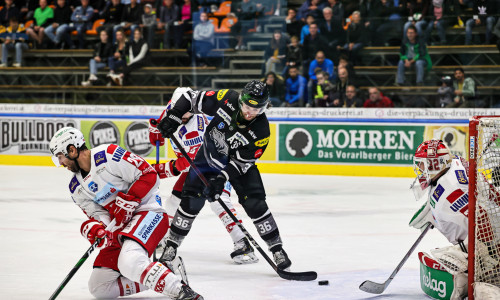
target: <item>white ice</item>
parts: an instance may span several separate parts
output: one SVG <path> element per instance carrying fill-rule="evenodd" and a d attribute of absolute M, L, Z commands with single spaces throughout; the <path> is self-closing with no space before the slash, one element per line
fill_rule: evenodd
<path fill-rule="evenodd" d="M 412 178 L 384 178 L 263 174 L 267 195 L 267 202 L 277 221 L 286 251 L 293 262 L 292 271 L 318 271 L 318 280 L 329 280 L 329 286 L 319 286 L 317 282 L 297 282 L 284 280 L 278 277 L 264 259 L 253 265 L 234 265 L 228 255 L 232 250 L 232 241 L 219 220 L 206 205 L 196 220 L 190 233 L 179 250 L 179 255 L 184 258 L 191 286 L 208 300 L 217 299 L 259 300 L 318 299 L 428 299 L 420 288 L 417 252 L 449 244 L 436 230 L 430 231 L 385 292 L 381 295 L 366 294 L 357 288 L 365 279 L 381 283 L 385 281 L 419 235 L 419 231 L 408 226 L 408 222 L 421 203 L 415 201 L 409 189 Z M 86 217 L 72 201 L 67 188 L 71 174 L 64 168 L 41 167 L 0 166 L 0 299 L 47 299 L 89 247 L 89 243 L 79 233 L 80 224 Z M 63 290 L 57 299 L 93 299 L 87 288 L 87 283 L 92 267 L 95 252 L 85 263 Z M 264 249 L 265 245 L 240 205 L 235 204 L 247 229 Z M 163 180 L 161 190 L 163 197 L 169 196 L 174 180 Z M 144 299 L 162 297 L 149 290 L 127 298 Z"/>

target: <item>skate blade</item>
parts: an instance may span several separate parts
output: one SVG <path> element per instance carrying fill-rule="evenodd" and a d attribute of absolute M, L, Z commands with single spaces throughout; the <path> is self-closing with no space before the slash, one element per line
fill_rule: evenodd
<path fill-rule="evenodd" d="M 233 260 L 236 264 L 249 264 L 256 263 L 260 260 L 254 255 L 256 254 L 246 254 L 242 255 L 239 255 L 234 257 Z"/>

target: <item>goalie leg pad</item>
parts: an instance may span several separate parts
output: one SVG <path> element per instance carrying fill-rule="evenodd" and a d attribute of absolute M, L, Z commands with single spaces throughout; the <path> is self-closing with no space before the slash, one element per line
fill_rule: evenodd
<path fill-rule="evenodd" d="M 436 259 L 447 271 L 453 275 L 457 275 L 457 274 L 466 272 L 468 268 L 468 254 L 462 251 L 459 244 L 450 246 L 431 250 L 432 254 Z"/>
<path fill-rule="evenodd" d="M 460 273 L 453 276 L 453 292 L 451 296 L 450 295 L 450 300 L 460 300 L 464 299 L 467 295 L 468 291 L 468 275 L 465 273 Z M 477 299 L 481 299 L 483 298 L 479 298 Z"/>
<path fill-rule="evenodd" d="M 496 286 L 486 283 L 481 282 L 477 282 L 473 284 L 474 293 L 474 297 L 475 299 L 488 300 L 500 299 L 500 288 Z"/>

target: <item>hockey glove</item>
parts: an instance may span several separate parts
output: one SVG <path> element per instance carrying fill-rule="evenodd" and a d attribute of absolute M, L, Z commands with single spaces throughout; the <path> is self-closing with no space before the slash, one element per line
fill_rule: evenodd
<path fill-rule="evenodd" d="M 111 216 L 113 218 L 116 220 L 116 227 L 121 228 L 124 226 L 131 220 L 134 212 L 137 207 L 140 203 L 140 199 L 138 199 L 131 195 L 125 194 L 121 192 L 118 192 L 114 205 L 114 209 Z"/>
<path fill-rule="evenodd" d="M 113 240 L 113 236 L 112 232 L 105 230 L 105 226 L 101 223 L 94 219 L 90 219 L 81 224 L 81 229 L 80 229 L 82 236 L 88 239 L 91 244 L 94 244 L 99 238 L 100 241 L 97 247 L 101 249 L 111 245 Z"/>
<path fill-rule="evenodd" d="M 159 146 L 163 146 L 165 144 L 165 140 L 162 136 L 158 128 L 157 127 L 159 122 L 157 121 L 159 120 L 151 119 L 149 121 L 149 139 L 151 144 L 155 146 L 157 141 L 159 142 Z"/>
<path fill-rule="evenodd" d="M 224 174 L 223 175 L 222 173 L 217 176 L 209 179 L 209 186 L 206 192 L 206 196 L 208 197 L 208 201 L 211 202 L 215 201 L 219 199 L 223 191 L 227 179 Z"/>
<path fill-rule="evenodd" d="M 431 209 L 429 202 L 428 200 L 419 210 L 415 213 L 410 221 L 409 226 L 422 230 L 425 229 L 425 225 L 428 223 L 432 223 L 430 224 L 435 227 L 436 224 L 434 218 L 432 214 Z"/>
<path fill-rule="evenodd" d="M 180 156 L 177 160 L 174 161 L 174 166 L 177 171 L 182 172 L 187 172 L 190 166 L 189 162 L 187 160 L 184 156 Z"/>
<path fill-rule="evenodd" d="M 167 163 L 154 164 L 152 165 L 158 174 L 160 178 L 161 179 L 177 176 L 181 173 L 175 168 L 174 164 L 175 160 L 172 160 Z"/>
<path fill-rule="evenodd" d="M 158 125 L 158 128 L 161 134 L 164 138 L 168 138 L 169 137 L 174 133 L 175 133 L 177 129 L 182 123 L 182 114 L 177 111 L 173 109 L 172 109 L 167 112 L 166 116 L 162 119 Z"/>

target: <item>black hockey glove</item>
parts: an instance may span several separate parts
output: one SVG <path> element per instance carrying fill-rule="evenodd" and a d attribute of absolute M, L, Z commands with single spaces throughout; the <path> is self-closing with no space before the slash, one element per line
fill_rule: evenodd
<path fill-rule="evenodd" d="M 207 190 L 206 195 L 208 197 L 208 201 L 211 202 L 218 200 L 222 194 L 225 184 L 227 180 L 225 176 L 223 174 L 219 174 L 218 176 L 210 178 L 209 181 L 209 186 Z"/>
<path fill-rule="evenodd" d="M 166 115 L 160 122 L 157 127 L 161 134 L 164 138 L 169 138 L 172 134 L 176 132 L 177 128 L 182 124 L 182 114 L 175 110 L 169 110 Z"/>

